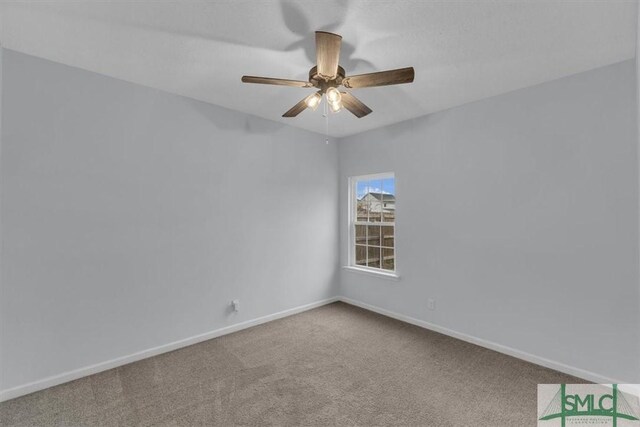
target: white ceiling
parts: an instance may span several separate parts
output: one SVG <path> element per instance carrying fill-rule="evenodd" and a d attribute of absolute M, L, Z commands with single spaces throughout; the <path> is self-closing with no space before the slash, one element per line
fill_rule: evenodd
<path fill-rule="evenodd" d="M 296 126 L 321 133 L 326 129 L 321 113 L 307 110 L 295 119 L 283 119 L 280 115 L 309 93 L 312 89 L 242 84 L 239 78 L 244 74 L 305 80 L 314 60 L 314 30 L 328 30 L 343 35 L 341 65 L 351 74 L 411 66 L 417 71 L 414 84 L 354 90 L 354 94 L 373 109 L 373 114 L 359 120 L 347 112 L 330 115 L 330 134 L 342 137 L 531 85 L 635 57 L 637 12 L 635 0 L 623 1 L 391 1 L 260 1 L 189 1 L 93 1 L 1 2 L 0 41 L 4 47 Z"/>

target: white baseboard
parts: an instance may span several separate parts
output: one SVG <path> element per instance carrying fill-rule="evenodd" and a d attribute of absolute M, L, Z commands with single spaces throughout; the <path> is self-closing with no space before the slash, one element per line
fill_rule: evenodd
<path fill-rule="evenodd" d="M 239 323 L 187 338 L 103 362 L 66 372 L 12 388 L 0 391 L 0 402 L 5 401 L 51 387 L 97 373 L 147 358 L 188 346 L 211 339 L 292 315 L 338 301 L 338 298 L 334 297 L 319 301 Z"/>
<path fill-rule="evenodd" d="M 120 366 L 181 348 L 268 322 L 289 316 L 328 304 L 339 301 L 430 330 L 539 365 L 545 367 L 596 383 L 609 384 L 623 384 L 624 382 L 522 351 L 486 340 L 452 330 L 441 326 L 417 319 L 345 297 L 338 296 L 297 307 L 243 322 L 198 335 L 89 366 L 81 368 L 8 389 L 0 391 L 0 402 L 8 400 Z"/>
<path fill-rule="evenodd" d="M 342 296 L 338 296 L 338 300 L 351 305 L 356 306 L 389 317 L 433 331 L 492 350 L 520 359 L 592 382 L 602 384 L 623 384 L 624 382 L 555 361 L 496 343 L 459 332 L 428 322 L 397 313 L 375 306 Z"/>

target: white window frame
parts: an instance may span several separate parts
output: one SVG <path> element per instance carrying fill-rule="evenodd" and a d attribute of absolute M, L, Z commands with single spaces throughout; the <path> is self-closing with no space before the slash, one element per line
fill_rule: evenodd
<path fill-rule="evenodd" d="M 373 174 L 353 176 L 348 178 L 348 235 L 348 264 L 345 268 L 352 271 L 358 272 L 395 279 L 399 279 L 397 260 L 397 243 L 396 222 L 384 222 L 376 223 L 357 221 L 356 214 L 357 192 L 356 186 L 358 181 L 377 180 L 381 180 L 391 178 L 396 179 L 394 172 L 386 172 Z M 356 263 L 356 259 L 355 252 L 356 248 L 355 237 L 355 225 L 377 225 L 383 226 L 393 226 L 394 232 L 394 243 L 393 247 L 394 253 L 394 270 L 388 270 L 380 268 L 358 265 Z"/>

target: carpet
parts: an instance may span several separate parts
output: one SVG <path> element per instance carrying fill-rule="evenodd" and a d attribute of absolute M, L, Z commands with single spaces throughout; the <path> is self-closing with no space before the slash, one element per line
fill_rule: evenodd
<path fill-rule="evenodd" d="M 536 426 L 536 392 L 538 383 L 583 383 L 579 379 L 474 345 L 342 303 L 335 303 L 110 370 L 2 403 L 0 407 L 0 423 L 4 426 L 189 426 L 258 426 L 271 425 L 294 426 Z"/>

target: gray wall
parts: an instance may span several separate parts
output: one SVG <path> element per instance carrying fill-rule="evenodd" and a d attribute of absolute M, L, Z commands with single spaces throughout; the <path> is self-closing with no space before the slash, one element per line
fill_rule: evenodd
<path fill-rule="evenodd" d="M 0 186 L 1 273 L 0 278 L 0 390 L 16 386 L 339 294 L 347 297 L 575 367 L 628 382 L 640 382 L 638 363 L 638 177 L 634 62 L 629 61 L 341 140 L 325 146 L 323 137 L 195 101 L 5 50 L 1 71 L 2 75 Z M 388 171 L 397 173 L 399 282 L 342 271 L 336 276 L 336 265 L 346 263 L 346 177 Z M 241 313 L 230 314 L 227 303 L 236 297 L 242 301 Z M 426 298 L 436 298 L 436 311 L 426 311 Z M 341 219 L 338 225 L 338 187 Z"/>
<path fill-rule="evenodd" d="M 325 144 L 322 136 L 110 78 L 5 50 L 2 64 L 3 82 L 1 185 L 2 269 L 1 273 L 2 373 L 0 388 L 5 389 L 217 329 L 221 327 L 335 296 L 338 201 L 336 143 Z M 232 298 L 241 300 L 241 312 L 231 315 L 227 305 Z"/>
<path fill-rule="evenodd" d="M 341 263 L 347 264 L 346 209 L 348 176 L 393 171 L 397 181 L 397 266 L 402 279 L 397 282 L 341 270 L 341 295 L 369 304 L 574 367 L 629 382 L 640 382 L 638 327 L 638 159 L 637 155 L 636 70 L 631 60 L 340 140 L 339 147 L 341 202 Z M 428 297 L 436 299 L 436 311 L 425 309 Z"/>

